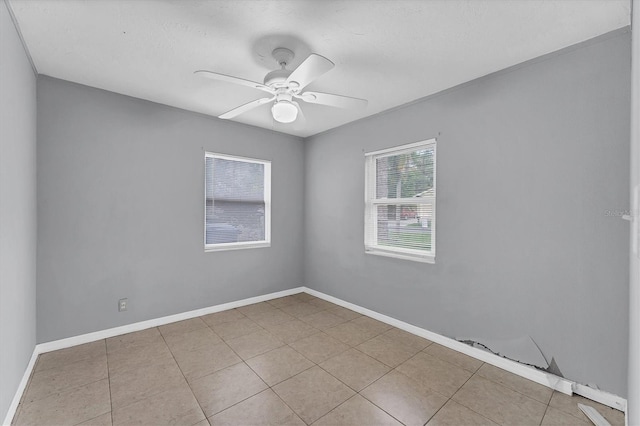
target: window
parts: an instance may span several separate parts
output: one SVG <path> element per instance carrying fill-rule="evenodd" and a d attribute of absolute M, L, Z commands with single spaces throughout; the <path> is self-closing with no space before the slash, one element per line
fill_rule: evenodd
<path fill-rule="evenodd" d="M 211 153 L 205 153 L 205 250 L 209 251 L 264 247 L 270 246 L 270 230 L 271 162 Z"/>
<path fill-rule="evenodd" d="M 425 141 L 365 154 L 365 251 L 369 253 L 425 262 L 433 263 L 435 258 L 436 168 L 436 140 L 432 139 Z"/>

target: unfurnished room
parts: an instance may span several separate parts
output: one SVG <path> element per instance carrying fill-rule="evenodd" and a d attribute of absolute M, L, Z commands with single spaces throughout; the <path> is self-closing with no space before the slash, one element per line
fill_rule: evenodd
<path fill-rule="evenodd" d="M 640 0 L 3 0 L 0 6 L 0 418 L 4 425 L 358 425 L 557 425 L 640 425 L 640 188 Z"/>

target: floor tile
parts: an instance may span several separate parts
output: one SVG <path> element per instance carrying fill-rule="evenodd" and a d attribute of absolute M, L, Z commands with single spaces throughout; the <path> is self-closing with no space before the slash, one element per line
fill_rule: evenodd
<path fill-rule="evenodd" d="M 183 374 L 189 382 L 217 371 L 242 361 L 229 346 L 224 343 L 202 346 L 190 351 L 175 351 L 174 356 Z"/>
<path fill-rule="evenodd" d="M 163 392 L 113 411 L 113 425 L 163 425 L 167 424 L 188 425 L 193 425 L 205 419 L 204 415 L 193 394 L 185 382 L 181 384 Z"/>
<path fill-rule="evenodd" d="M 548 404 L 553 393 L 552 389 L 511 373 L 489 364 L 484 364 L 477 372 L 477 374 L 494 382 L 498 383 L 511 389 L 519 392 L 536 400 L 545 404 Z"/>
<path fill-rule="evenodd" d="M 169 336 L 177 334 L 181 334 L 207 327 L 207 324 L 200 318 L 193 318 L 189 319 L 172 323 L 157 327 L 165 339 Z"/>
<path fill-rule="evenodd" d="M 358 318 L 363 315 L 356 312 L 343 307 L 337 306 L 339 307 L 332 308 L 328 310 L 329 312 L 342 318 L 348 321 Z"/>
<path fill-rule="evenodd" d="M 474 376 L 454 395 L 452 399 L 464 406 L 499 424 L 539 425 L 545 413 L 546 405 L 517 392 L 479 376 Z"/>
<path fill-rule="evenodd" d="M 191 383 L 191 387 L 195 396 L 207 417 L 211 416 L 233 405 L 258 393 L 267 388 L 267 385 L 244 363 L 237 364 L 196 380 Z"/>
<path fill-rule="evenodd" d="M 365 354 L 355 349 L 350 349 L 320 364 L 321 367 L 335 377 L 356 391 L 360 391 L 388 372 L 390 368 Z"/>
<path fill-rule="evenodd" d="M 472 373 L 425 353 L 421 352 L 412 358 L 398 366 L 397 370 L 408 377 L 422 382 L 433 390 L 447 396 L 451 396 L 471 377 Z"/>
<path fill-rule="evenodd" d="M 382 334 L 359 345 L 356 348 L 383 363 L 391 367 L 395 367 L 404 362 L 416 354 L 419 350 L 408 346 L 393 340 L 384 334 Z"/>
<path fill-rule="evenodd" d="M 116 350 L 110 351 L 107 357 L 109 370 L 110 375 L 118 374 L 136 369 L 153 364 L 163 363 L 174 358 L 163 339 L 149 344 L 133 346 L 122 347 Z"/>
<path fill-rule="evenodd" d="M 483 362 L 479 360 L 462 353 L 443 346 L 434 342 L 423 351 L 439 359 L 449 362 L 473 373 L 479 369 L 482 366 Z"/>
<path fill-rule="evenodd" d="M 227 426 L 248 425 L 257 426 L 261 425 L 286 426 L 304 426 L 305 424 L 270 388 L 209 418 L 211 425 L 219 426 Z"/>
<path fill-rule="evenodd" d="M 236 338 L 262 329 L 259 325 L 247 317 L 236 320 L 212 325 L 211 326 L 214 332 L 225 340 Z"/>
<path fill-rule="evenodd" d="M 21 405 L 16 421 L 16 425 L 75 425 L 97 417 L 111 410 L 109 391 L 109 384 L 107 378 L 99 381 L 67 391 L 58 393 L 32 403 Z"/>
<path fill-rule="evenodd" d="M 464 406 L 461 405 L 450 399 L 436 414 L 427 424 L 427 426 L 497 426 L 497 424 Z"/>
<path fill-rule="evenodd" d="M 284 342 L 274 336 L 266 330 L 262 330 L 233 339 L 227 340 L 227 344 L 243 359 L 246 360 L 269 351 L 276 348 L 284 345 Z"/>
<path fill-rule="evenodd" d="M 346 322 L 345 319 L 331 313 L 327 311 L 322 311 L 306 316 L 300 318 L 300 320 L 311 325 L 316 328 L 323 330 L 337 325 Z"/>
<path fill-rule="evenodd" d="M 351 389 L 320 368 L 316 366 L 297 375 L 273 387 L 273 389 L 280 398 L 303 420 L 309 425 L 355 394 Z"/>
<path fill-rule="evenodd" d="M 77 426 L 112 426 L 112 414 L 111 412 L 107 412 L 107 413 L 81 423 Z"/>
<path fill-rule="evenodd" d="M 590 426 L 593 424 L 591 422 L 582 420 L 564 412 L 553 407 L 548 407 L 542 421 L 541 426 Z"/>
<path fill-rule="evenodd" d="M 321 308 L 325 310 L 330 309 L 332 309 L 339 306 L 323 299 L 319 298 L 314 298 L 316 299 L 311 299 L 306 302 L 309 303 L 313 305 Z"/>
<path fill-rule="evenodd" d="M 360 394 L 406 425 L 424 425 L 447 401 L 447 397 L 433 391 L 423 384 L 413 380 L 400 373 L 392 371 L 362 391 Z"/>
<path fill-rule="evenodd" d="M 387 331 L 393 327 L 385 323 L 366 316 L 362 316 L 351 321 L 351 322 L 358 325 L 366 330 L 370 331 L 376 335 L 381 334 Z"/>
<path fill-rule="evenodd" d="M 286 296 L 274 299 L 268 301 L 266 302 L 277 308 L 279 308 L 298 302 L 298 299 L 296 298 L 292 295 L 288 296 Z"/>
<path fill-rule="evenodd" d="M 390 339 L 399 343 L 410 347 L 418 351 L 422 350 L 433 343 L 432 341 L 423 338 L 413 334 L 397 328 L 392 328 L 383 334 Z"/>
<path fill-rule="evenodd" d="M 183 382 L 184 378 L 173 357 L 164 359 L 162 362 L 155 362 L 140 366 L 137 369 L 121 371 L 110 374 L 110 389 L 113 408 L 120 408 L 169 389 Z"/>
<path fill-rule="evenodd" d="M 366 329 L 356 324 L 352 321 L 350 321 L 328 329 L 325 332 L 340 341 L 351 346 L 356 346 L 374 337 L 378 334 L 374 331 Z"/>
<path fill-rule="evenodd" d="M 289 345 L 308 359 L 315 363 L 320 363 L 332 357 L 349 349 L 349 346 L 346 345 L 324 333 L 320 332 L 300 340 L 297 340 Z"/>
<path fill-rule="evenodd" d="M 251 318 L 255 315 L 261 313 L 273 311 L 276 309 L 274 306 L 266 302 L 262 302 L 254 304 L 248 305 L 237 308 L 236 309 L 247 317 Z"/>
<path fill-rule="evenodd" d="M 106 339 L 107 354 L 110 354 L 114 351 L 125 349 L 131 349 L 140 346 L 145 346 L 154 343 L 164 342 L 161 334 L 157 328 L 153 327 L 147 329 L 118 336 Z"/>
<path fill-rule="evenodd" d="M 217 325 L 228 322 L 234 321 L 245 317 L 245 315 L 240 312 L 236 309 L 231 309 L 229 310 L 223 311 L 202 316 L 201 318 L 207 325 L 212 326 Z"/>
<path fill-rule="evenodd" d="M 278 309 L 273 310 L 275 311 L 270 311 L 262 312 L 258 313 L 251 317 L 256 323 L 263 327 L 267 326 L 276 325 L 287 321 L 291 321 L 295 319 L 293 316 L 289 315 Z"/>
<path fill-rule="evenodd" d="M 356 395 L 351 398 L 312 424 L 315 426 L 356 425 L 402 426 L 402 424 L 379 408 L 359 395 Z"/>
<path fill-rule="evenodd" d="M 589 419 L 576 407 L 578 403 L 594 406 L 613 426 L 624 425 L 624 413 L 579 396 L 568 396 L 420 337 L 307 294 L 299 294 L 148 329 L 40 355 L 14 418 L 14 424 L 58 424 L 105 426 L 115 424 L 186 424 L 197 426 L 216 424 L 357 424 L 454 425 L 493 424 L 544 425 L 590 425 Z"/>
<path fill-rule="evenodd" d="M 305 302 L 306 302 L 317 299 L 318 298 L 314 296 L 304 292 L 303 292 L 293 295 L 298 301 Z"/>
<path fill-rule="evenodd" d="M 63 349 L 45 353 L 39 355 L 36 366 L 34 371 L 37 372 L 52 368 L 57 368 L 80 361 L 99 356 L 106 355 L 106 344 L 104 339 L 97 341 Z"/>
<path fill-rule="evenodd" d="M 288 305 L 281 308 L 282 311 L 297 318 L 299 318 L 313 314 L 324 310 L 323 308 L 304 302 L 300 302 Z"/>
<path fill-rule="evenodd" d="M 604 405 L 580 396 L 578 395 L 569 396 L 559 392 L 554 391 L 551 399 L 549 405 L 575 417 L 585 421 L 589 421 L 582 411 L 578 408 L 577 404 L 580 403 L 594 407 L 612 426 L 621 426 L 625 424 L 624 413 Z"/>
<path fill-rule="evenodd" d="M 288 344 L 320 332 L 320 330 L 295 318 L 294 320 L 274 325 L 265 325 L 265 328 L 275 336 Z"/>
<path fill-rule="evenodd" d="M 57 368 L 52 368 L 39 371 L 34 373 L 32 377 L 24 398 L 22 403 L 28 403 L 45 398 L 53 394 L 66 390 L 75 388 L 104 379 L 108 378 L 107 363 L 106 353 L 102 355 L 78 361 L 72 364 L 67 364 Z"/>
<path fill-rule="evenodd" d="M 313 366 L 314 364 L 299 353 L 288 346 L 284 346 L 247 360 L 246 362 L 270 387 L 280 382 Z"/>
<path fill-rule="evenodd" d="M 166 344 L 172 351 L 179 350 L 192 350 L 205 345 L 210 345 L 222 343 L 222 339 L 209 328 L 205 326 L 204 328 L 200 328 L 195 330 L 183 333 L 175 333 L 165 337 Z"/>

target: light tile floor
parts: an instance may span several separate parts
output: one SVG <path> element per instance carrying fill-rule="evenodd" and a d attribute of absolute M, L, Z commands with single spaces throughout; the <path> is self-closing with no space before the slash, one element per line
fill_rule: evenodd
<path fill-rule="evenodd" d="M 251 425 L 255 424 L 300 425 L 589 425 L 588 419 L 578 410 L 577 402 L 585 402 L 595 407 L 614 425 L 624 425 L 623 413 L 579 397 L 570 397 L 462 354 L 323 300 L 303 293 L 44 354 L 39 358 L 14 420 L 15 425 Z"/>

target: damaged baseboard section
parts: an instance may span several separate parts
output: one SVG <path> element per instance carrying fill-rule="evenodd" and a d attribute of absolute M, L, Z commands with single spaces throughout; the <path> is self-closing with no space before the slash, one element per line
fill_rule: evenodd
<path fill-rule="evenodd" d="M 615 409 L 626 412 L 626 399 L 603 391 L 578 384 L 561 376 L 560 371 L 553 359 L 547 364 L 548 371 L 498 356 L 486 350 L 482 350 L 459 341 L 388 316 L 315 290 L 304 287 L 303 291 L 307 293 L 378 320 L 467 355 L 527 379 L 568 395 L 577 394 Z"/>
<path fill-rule="evenodd" d="M 547 359 L 533 339 L 529 336 L 524 336 L 512 339 L 467 338 L 459 338 L 458 341 L 513 362 L 534 368 L 542 372 L 548 373 L 559 378 L 564 378 L 554 358 L 549 361 Z M 571 392 L 618 410 L 626 412 L 626 400 L 616 395 L 600 390 L 596 385 L 585 385 L 569 381 L 571 384 Z"/>
<path fill-rule="evenodd" d="M 579 408 L 589 419 L 595 426 L 612 426 L 595 408 L 591 406 L 578 403 Z"/>
<path fill-rule="evenodd" d="M 627 400 L 621 397 L 599 389 L 590 384 L 590 386 L 578 383 L 573 383 L 572 388 L 574 393 L 602 404 L 626 413 L 627 409 Z"/>
<path fill-rule="evenodd" d="M 551 362 L 547 362 L 547 359 L 534 341 L 530 336 L 523 336 L 512 339 L 467 338 L 461 338 L 455 339 L 461 342 L 480 349 L 488 351 L 498 356 L 554 374 L 560 377 L 564 377 L 560 372 L 553 358 Z M 550 371 L 552 364 L 555 371 Z"/>

